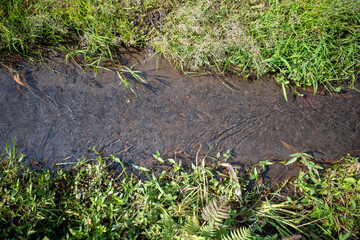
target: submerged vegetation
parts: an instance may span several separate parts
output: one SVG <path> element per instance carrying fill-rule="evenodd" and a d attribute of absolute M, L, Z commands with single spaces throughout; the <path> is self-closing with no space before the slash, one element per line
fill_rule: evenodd
<path fill-rule="evenodd" d="M 156 173 L 145 168 L 137 166 L 125 166 L 121 160 L 112 155 L 103 158 L 99 153 L 94 154 L 94 159 L 81 159 L 66 170 L 51 171 L 47 170 L 35 170 L 25 166 L 24 155 L 15 153 L 15 145 L 6 147 L 1 156 L 0 169 L 0 230 L 0 238 L 9 239 L 15 237 L 19 239 L 250 239 L 358 239 L 360 232 L 360 165 L 357 158 L 345 157 L 325 171 L 311 160 L 311 156 L 303 153 L 294 154 L 287 164 L 300 164 L 303 168 L 296 180 L 291 183 L 285 183 L 276 189 L 269 189 L 258 182 L 259 170 L 272 163 L 267 161 L 261 162 L 240 178 L 234 168 L 226 162 L 230 157 L 229 153 L 218 154 L 216 158 L 217 166 L 206 166 L 205 159 L 201 159 L 200 164 L 186 167 L 174 159 L 163 159 L 158 152 L 154 157 L 159 163 Z M 281 192 L 285 185 L 295 188 L 284 197 Z M 111 170 L 116 164 L 121 170 Z"/>
<path fill-rule="evenodd" d="M 272 0 L 251 0 L 199 1 L 177 0 L 170 1 L 148 0 L 141 1 L 91 0 L 80 1 L 76 0 L 57 1 L 53 0 L 8 0 L 0 2 L 0 52 L 15 52 L 29 55 L 34 52 L 41 53 L 40 48 L 46 46 L 66 53 L 68 57 L 82 57 L 81 62 L 91 66 L 99 66 L 107 61 L 119 70 L 119 76 L 125 85 L 130 86 L 121 74 L 121 70 L 129 70 L 115 64 L 117 57 L 116 50 L 121 47 L 149 48 L 173 61 L 176 66 L 186 71 L 212 70 L 218 72 L 240 73 L 244 76 L 272 74 L 285 91 L 285 87 L 300 87 L 313 86 L 315 91 L 321 86 L 330 91 L 339 91 L 343 87 L 353 87 L 359 72 L 360 46 L 360 5 L 358 1 L 348 0 L 286 0 L 282 1 Z M 135 76 L 139 75 L 130 71 Z"/>

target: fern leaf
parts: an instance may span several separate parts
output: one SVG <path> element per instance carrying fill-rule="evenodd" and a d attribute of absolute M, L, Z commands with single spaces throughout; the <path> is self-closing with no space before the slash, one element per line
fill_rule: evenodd
<path fill-rule="evenodd" d="M 206 240 L 206 238 L 201 236 L 192 235 L 187 233 L 184 233 L 186 234 L 182 234 L 181 236 L 175 236 L 175 239 L 180 240 Z"/>
<path fill-rule="evenodd" d="M 201 230 L 201 235 L 206 238 L 214 238 L 216 233 L 216 228 L 213 222 L 207 224 L 202 227 L 201 226 L 200 232 Z"/>
<path fill-rule="evenodd" d="M 226 204 L 226 199 L 222 198 L 220 198 L 218 202 L 216 199 L 215 199 L 206 206 L 203 209 L 202 214 L 202 218 L 209 223 L 213 222 L 217 225 L 221 225 L 223 221 L 224 220 L 230 217 L 229 210 L 229 208 Z"/>
<path fill-rule="evenodd" d="M 184 225 L 184 228 L 182 230 L 185 232 L 193 234 L 197 234 L 201 227 L 199 222 L 195 214 L 195 212 L 192 217 L 187 217 L 186 222 Z"/>
<path fill-rule="evenodd" d="M 251 240 L 252 235 L 250 230 L 249 228 L 241 227 L 241 228 L 231 231 L 229 235 L 227 236 L 222 236 L 221 240 Z"/>

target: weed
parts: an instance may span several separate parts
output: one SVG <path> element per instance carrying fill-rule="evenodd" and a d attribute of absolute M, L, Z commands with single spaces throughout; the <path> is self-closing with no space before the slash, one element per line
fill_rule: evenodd
<path fill-rule="evenodd" d="M 320 175 L 317 169 L 323 169 L 305 158 L 310 156 L 304 154 L 299 154 L 294 156 L 290 163 L 298 159 L 306 166 L 307 172 L 300 172 L 298 177 L 293 184 L 301 193 L 301 197 L 296 200 L 288 199 L 290 204 L 294 204 L 301 208 L 307 209 L 307 216 L 321 225 L 320 229 L 323 234 L 331 238 L 346 239 L 350 237 L 357 240 L 360 233 L 360 224 L 359 220 L 360 212 L 359 200 L 360 194 L 360 175 L 356 168 L 359 164 L 358 159 L 349 157 L 345 157 L 340 160 L 331 168 L 327 169 L 324 173 Z"/>
<path fill-rule="evenodd" d="M 235 178 L 235 169 L 229 170 L 229 176 L 215 175 L 216 169 L 206 166 L 204 158 L 199 166 L 192 165 L 187 171 L 177 160 L 162 158 L 158 152 L 154 157 L 167 169 L 157 174 L 143 167 L 134 166 L 133 171 L 115 156 L 103 157 L 93 149 L 97 155 L 92 159 L 82 158 L 68 169 L 51 172 L 47 170 L 33 171 L 23 163 L 25 156 L 15 152 L 15 143 L 11 147 L 7 145 L 1 154 L 0 171 L 0 207 L 0 236 L 7 239 L 12 237 L 38 239 L 48 238 L 55 239 L 81 239 L 88 238 L 107 239 L 111 238 L 126 239 L 277 239 L 278 234 L 287 239 L 299 239 L 300 235 L 315 239 L 325 239 L 355 237 L 359 234 L 359 175 L 357 159 L 347 157 L 332 168 L 325 171 L 323 175 L 315 171 L 319 169 L 306 154 L 295 154 L 289 163 L 299 160 L 308 170 L 300 174 L 293 184 L 300 192 L 296 201 L 288 197 L 279 202 L 279 190 L 272 192 L 258 186 L 254 188 L 249 185 L 254 173 L 250 171 L 250 175 Z M 219 166 L 224 167 L 225 160 L 231 157 L 228 153 L 218 155 Z M 110 167 L 116 163 L 121 167 L 121 171 L 113 171 Z M 134 169 L 145 175 L 145 179 L 136 175 Z M 265 167 L 270 163 L 263 162 L 258 166 Z M 240 186 L 243 195 L 236 194 Z M 268 230 L 270 226 L 272 235 Z"/>

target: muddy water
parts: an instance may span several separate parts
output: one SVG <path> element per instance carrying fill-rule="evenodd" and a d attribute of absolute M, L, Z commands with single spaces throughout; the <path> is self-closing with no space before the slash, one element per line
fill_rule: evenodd
<path fill-rule="evenodd" d="M 360 93 L 353 92 L 345 97 L 318 96 L 314 97 L 309 94 L 301 100 L 294 93 L 289 93 L 289 101 L 285 102 L 280 88 L 269 81 L 263 80 L 250 82 L 236 78 L 228 78 L 209 76 L 190 77 L 173 70 L 167 60 L 161 59 L 156 70 L 156 59 L 145 61 L 139 55 L 134 62 L 137 70 L 143 71 L 147 84 L 133 84 L 135 95 L 130 94 L 119 85 L 120 81 L 114 71 L 99 71 L 96 79 L 92 70 L 82 74 L 77 65 L 71 62 L 66 63 L 63 57 L 52 57 L 51 62 L 36 64 L 24 61 L 17 64 L 34 92 L 22 86 L 17 86 L 6 68 L 0 68 L 0 147 L 16 136 L 18 148 L 27 155 L 29 159 L 46 160 L 45 167 L 52 167 L 54 163 L 73 161 L 86 154 L 90 146 L 95 146 L 106 154 L 113 153 L 128 162 L 147 166 L 151 165 L 152 160 L 151 155 L 158 150 L 163 154 L 195 155 L 201 145 L 202 154 L 209 150 L 214 153 L 230 149 L 235 156 L 233 164 L 252 164 L 264 159 L 283 159 L 295 151 L 309 152 L 319 159 L 332 160 L 349 153 L 359 153 L 360 145 Z M 233 87 L 233 90 L 225 86 L 220 80 Z"/>

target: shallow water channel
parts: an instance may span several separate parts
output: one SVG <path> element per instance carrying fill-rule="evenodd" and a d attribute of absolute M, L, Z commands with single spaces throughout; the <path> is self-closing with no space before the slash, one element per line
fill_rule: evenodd
<path fill-rule="evenodd" d="M 314 96 L 310 93 L 305 93 L 306 98 L 300 98 L 294 93 L 288 93 L 289 101 L 285 102 L 281 88 L 269 80 L 248 81 L 243 79 L 208 75 L 191 77 L 174 70 L 165 59 L 161 59 L 156 70 L 156 59 L 144 60 L 139 56 L 131 61 L 136 64 L 135 69 L 143 72 L 143 78 L 147 79 L 147 84 L 137 84 L 130 80 L 136 94 L 131 94 L 118 85 L 120 81 L 114 71 L 100 70 L 95 78 L 93 71 L 82 72 L 73 61 L 65 62 L 64 57 L 53 57 L 46 63 L 32 63 L 24 60 L 17 62 L 17 66 L 22 72 L 27 82 L 34 88 L 34 93 L 25 87 L 17 85 L 6 68 L 0 67 L 0 147 L 17 135 L 17 145 L 19 150 L 27 155 L 28 159 L 45 160 L 45 168 L 52 168 L 54 163 L 74 161 L 87 154 L 89 147 L 93 146 L 107 154 L 113 153 L 127 162 L 149 167 L 153 161 L 152 154 L 158 151 L 163 155 L 195 156 L 201 145 L 201 153 L 231 150 L 234 156 L 231 164 L 252 165 L 261 160 L 277 160 L 285 159 L 296 150 L 313 154 L 316 158 L 325 161 L 335 160 L 346 154 L 360 155 L 360 94 L 353 90 L 342 96 Z"/>

